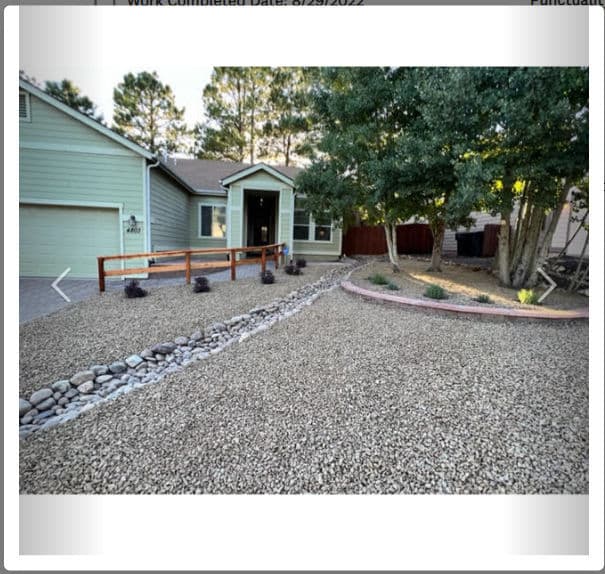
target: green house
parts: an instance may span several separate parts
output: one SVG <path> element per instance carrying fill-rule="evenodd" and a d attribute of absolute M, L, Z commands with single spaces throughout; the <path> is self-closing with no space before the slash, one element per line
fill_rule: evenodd
<path fill-rule="evenodd" d="M 19 97 L 20 137 L 19 197 L 20 207 L 20 274 L 24 276 L 56 277 L 70 267 L 70 277 L 92 278 L 97 274 L 97 256 L 158 252 L 163 250 L 232 247 L 286 243 L 292 255 L 325 259 L 338 257 L 341 252 L 341 230 L 329 220 L 316 220 L 304 209 L 304 198 L 296 196 L 294 182 L 298 169 L 261 164 L 249 165 L 230 162 L 165 158 L 160 160 L 143 148 L 92 119 L 74 110 L 21 79 Z M 147 267 L 149 257 L 128 262 L 128 267 Z M 109 269 L 121 264 L 108 262 Z"/>

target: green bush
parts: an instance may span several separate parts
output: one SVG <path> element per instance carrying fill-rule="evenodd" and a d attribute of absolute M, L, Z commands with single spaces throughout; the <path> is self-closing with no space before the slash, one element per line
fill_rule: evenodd
<path fill-rule="evenodd" d="M 426 289 L 424 295 L 429 298 L 436 299 L 446 299 L 447 295 L 443 288 L 435 284 L 430 284 Z"/>
<path fill-rule="evenodd" d="M 368 279 L 372 284 L 379 285 L 387 285 L 389 282 L 384 276 L 378 273 L 374 273 L 376 274 L 369 276 Z"/>
<path fill-rule="evenodd" d="M 391 290 L 399 290 L 400 288 L 396 284 L 392 282 L 388 282 L 386 286 L 385 285 L 386 289 Z"/>
<path fill-rule="evenodd" d="M 539 297 L 532 289 L 521 289 L 517 294 L 518 299 L 522 304 L 533 305 L 537 305 Z"/>
<path fill-rule="evenodd" d="M 474 298 L 476 302 L 489 304 L 493 303 L 493 302 L 489 296 L 490 295 L 485 294 L 481 294 Z"/>

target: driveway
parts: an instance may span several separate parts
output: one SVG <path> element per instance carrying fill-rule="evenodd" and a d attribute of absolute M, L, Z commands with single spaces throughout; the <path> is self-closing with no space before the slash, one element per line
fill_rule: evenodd
<path fill-rule="evenodd" d="M 336 289 L 286 321 L 153 384 L 87 412 L 75 420 L 29 437 L 20 444 L 20 488 L 22 493 L 507 493 L 588 493 L 588 326 L 586 322 L 551 324 L 533 322 L 479 321 L 367 303 Z"/>
<path fill-rule="evenodd" d="M 72 303 L 85 300 L 99 296 L 97 279 L 73 279 L 65 278 L 58 285 L 61 290 L 71 301 L 66 302 L 52 286 L 53 278 L 21 277 L 19 289 L 19 322 L 22 324 L 57 311 L 68 306 Z M 184 284 L 184 274 L 177 277 L 154 277 L 140 281 L 141 286 L 147 288 Z M 236 276 L 240 279 L 257 276 L 260 270 L 260 266 L 256 264 L 238 266 Z M 230 269 L 207 274 L 211 281 L 230 281 Z M 124 285 L 124 281 L 120 279 L 106 280 L 106 291 L 116 291 L 122 289 Z M 273 262 L 267 262 L 267 268 L 273 270 Z"/>

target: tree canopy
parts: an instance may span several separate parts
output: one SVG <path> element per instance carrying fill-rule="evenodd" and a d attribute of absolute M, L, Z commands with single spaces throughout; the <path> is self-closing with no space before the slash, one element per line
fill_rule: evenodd
<path fill-rule="evenodd" d="M 46 81 L 44 89 L 47 93 L 74 109 L 86 115 L 99 122 L 103 122 L 103 116 L 98 111 L 95 104 L 87 96 L 83 95 L 78 87 L 68 79 L 64 79 L 60 82 L 50 81 Z"/>
<path fill-rule="evenodd" d="M 308 114 L 308 90 L 313 72 L 305 68 L 232 67 L 214 67 L 209 84 L 204 89 L 202 97 L 205 108 L 205 119 L 194 127 L 195 141 L 193 152 L 198 158 L 253 162 L 264 159 L 288 165 L 299 159 L 305 148 L 305 136 L 310 130 L 310 122 Z"/>
<path fill-rule="evenodd" d="M 316 159 L 297 179 L 298 191 L 307 196 L 309 206 L 316 211 L 329 210 L 333 216 L 346 217 L 352 210 L 360 213 L 370 222 L 384 224 L 391 263 L 398 268 L 395 225 L 415 217 L 428 222 L 435 237 L 430 270 L 439 271 L 444 230 L 470 224 L 472 210 L 489 210 L 502 216 L 499 244 L 500 278 L 504 284 L 519 286 L 536 281 L 536 268 L 547 252 L 569 186 L 580 181 L 587 172 L 588 77 L 585 69 L 571 68 L 325 68 L 313 93 L 314 118 L 321 133 Z M 515 206 L 520 210 L 514 235 L 510 233 L 511 212 Z"/>
<path fill-rule="evenodd" d="M 136 75 L 129 73 L 124 76 L 123 80 L 114 90 L 114 113 L 113 117 L 114 129 L 119 133 L 128 137 L 155 154 L 181 152 L 186 150 L 188 133 L 184 118 L 184 108 L 178 108 L 171 87 L 161 82 L 156 72 L 143 71 Z"/>

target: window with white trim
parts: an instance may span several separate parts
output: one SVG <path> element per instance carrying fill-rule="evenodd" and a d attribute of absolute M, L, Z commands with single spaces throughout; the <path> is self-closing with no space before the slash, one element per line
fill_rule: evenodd
<path fill-rule="evenodd" d="M 226 206 L 224 205 L 202 203 L 200 206 L 199 218 L 200 216 L 200 227 L 199 225 L 200 236 L 204 237 L 222 239 L 226 238 Z"/>
<path fill-rule="evenodd" d="M 330 242 L 332 239 L 332 222 L 329 216 L 321 216 L 316 219 L 312 217 L 311 213 L 306 209 L 306 199 L 301 197 L 295 197 L 293 240 L 305 241 Z"/>
<path fill-rule="evenodd" d="M 311 217 L 306 208 L 306 199 L 299 197 L 295 198 L 294 218 L 293 239 L 296 240 L 308 240 L 310 237 L 310 229 Z"/>
<path fill-rule="evenodd" d="M 23 92 L 19 91 L 19 117 L 20 121 L 31 121 L 30 102 L 30 96 L 27 92 Z"/>

